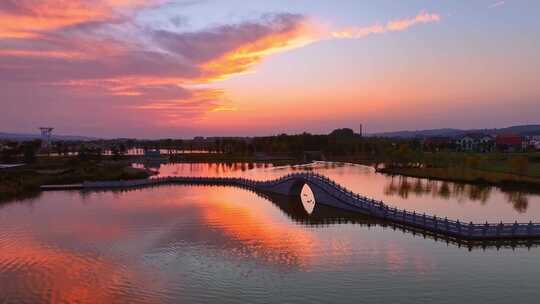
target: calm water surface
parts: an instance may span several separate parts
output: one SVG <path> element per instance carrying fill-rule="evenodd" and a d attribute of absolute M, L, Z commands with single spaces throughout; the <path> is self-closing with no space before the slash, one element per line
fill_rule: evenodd
<path fill-rule="evenodd" d="M 47 192 L 34 199 L 0 205 L 0 303 L 284 303 L 348 303 L 352 302 L 411 303 L 425 302 L 448 303 L 462 302 L 469 303 L 537 303 L 540 293 L 537 282 L 540 275 L 540 247 L 469 249 L 379 225 L 369 218 L 350 214 L 322 206 L 313 201 L 262 196 L 245 190 L 225 187 L 181 186 L 163 186 L 122 192 Z M 356 191 L 404 208 L 471 220 L 540 220 L 539 197 L 531 194 L 507 194 L 495 188 L 476 190 L 471 187 L 423 180 L 393 178 L 375 174 L 368 167 L 340 164 L 319 163 L 306 167 L 276 167 L 244 164 L 224 165 L 195 164 L 163 165 L 159 170 L 161 175 L 192 175 L 245 176 L 263 179 L 274 178 L 293 171 L 309 169 L 323 173 Z M 526 203 L 516 203 L 516 195 Z M 302 193 L 309 198 L 309 189 Z"/>

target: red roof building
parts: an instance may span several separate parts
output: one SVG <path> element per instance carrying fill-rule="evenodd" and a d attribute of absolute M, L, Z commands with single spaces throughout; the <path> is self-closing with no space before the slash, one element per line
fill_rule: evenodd
<path fill-rule="evenodd" d="M 497 136 L 495 140 L 497 147 L 501 148 L 502 149 L 521 149 L 522 147 L 523 138 L 521 136 L 514 134 L 502 134 Z"/>

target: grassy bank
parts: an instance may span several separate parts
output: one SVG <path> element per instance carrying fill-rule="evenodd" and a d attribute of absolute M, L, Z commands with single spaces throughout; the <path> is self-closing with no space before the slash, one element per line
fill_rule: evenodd
<path fill-rule="evenodd" d="M 498 186 L 502 188 L 520 189 L 530 191 L 540 191 L 540 177 L 528 175 L 522 175 L 501 171 L 485 170 L 472 168 L 460 167 L 432 168 L 397 168 L 386 168 L 378 169 L 378 172 L 390 174 L 421 178 L 427 178 L 439 180 L 456 182 Z"/>
<path fill-rule="evenodd" d="M 540 191 L 540 153 L 493 153 L 489 154 L 471 153 L 443 153 L 430 153 L 418 154 L 403 162 L 402 155 L 379 157 L 373 157 L 358 155 L 332 157 L 328 160 L 347 162 L 373 166 L 381 173 L 456 182 L 499 186 L 505 188 L 521 189 L 529 191 Z"/>
<path fill-rule="evenodd" d="M 472 183 L 497 185 L 504 186 L 519 186 L 517 185 L 540 187 L 540 178 L 501 172 L 486 171 L 468 168 L 384 168 L 378 170 L 378 172 L 415 177 L 436 179 L 448 181 Z"/>
<path fill-rule="evenodd" d="M 53 159 L 40 159 L 34 164 L 22 167 L 5 170 L 0 171 L 0 201 L 3 201 L 31 196 L 39 192 L 39 186 L 47 184 L 64 184 L 81 183 L 85 181 L 131 179 L 146 178 L 151 174 L 145 170 L 132 168 L 128 162 L 122 161 L 99 161 L 93 160 L 79 161 L 75 159 L 61 158 Z"/>

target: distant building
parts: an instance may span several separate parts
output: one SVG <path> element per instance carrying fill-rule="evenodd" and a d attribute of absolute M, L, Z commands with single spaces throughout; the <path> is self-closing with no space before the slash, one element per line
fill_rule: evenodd
<path fill-rule="evenodd" d="M 525 148 L 524 145 L 526 146 L 526 141 L 524 141 L 522 137 L 516 134 L 501 134 L 497 136 L 495 140 L 497 148 L 502 151 L 509 152 L 515 152 L 523 150 Z"/>
<path fill-rule="evenodd" d="M 50 147 L 51 143 L 52 132 L 54 128 L 48 127 L 40 127 L 41 137 L 41 146 L 43 149 L 47 149 Z"/>
<path fill-rule="evenodd" d="M 16 150 L 20 148 L 22 144 L 22 142 L 15 142 L 10 144 L 8 143 L 1 143 L 0 141 L 0 153 L 1 151 L 12 150 Z"/>
<path fill-rule="evenodd" d="M 540 140 L 536 140 L 532 139 L 530 143 L 530 147 L 531 147 L 536 150 L 539 150 L 540 152 Z"/>
<path fill-rule="evenodd" d="M 540 150 L 540 135 L 531 135 L 533 136 L 528 136 L 526 139 L 526 148 L 529 149 Z"/>
<path fill-rule="evenodd" d="M 494 138 L 490 135 L 479 133 L 472 133 L 470 134 L 466 134 L 460 137 L 456 140 L 456 144 L 458 148 L 458 150 L 462 151 L 473 152 L 488 152 L 493 150 L 494 146 Z"/>

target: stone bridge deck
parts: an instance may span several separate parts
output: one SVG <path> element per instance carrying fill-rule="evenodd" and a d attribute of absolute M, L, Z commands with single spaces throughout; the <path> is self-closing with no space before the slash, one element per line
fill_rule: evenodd
<path fill-rule="evenodd" d="M 306 183 L 311 189 L 317 203 L 368 215 L 391 222 L 422 229 L 442 235 L 471 240 L 512 239 L 540 238 L 540 223 L 491 223 L 479 224 L 469 223 L 418 213 L 414 211 L 401 210 L 387 205 L 381 201 L 377 201 L 352 192 L 328 178 L 322 175 L 314 173 L 295 173 L 287 175 L 275 180 L 263 181 L 231 177 L 171 177 L 137 180 L 122 181 L 88 182 L 83 183 L 80 188 L 87 189 L 128 188 L 170 184 L 197 184 L 235 186 L 261 192 L 274 193 L 292 196 L 300 194 L 302 188 Z M 42 188 L 46 190 L 55 190 L 53 189 Z"/>

